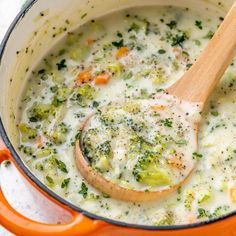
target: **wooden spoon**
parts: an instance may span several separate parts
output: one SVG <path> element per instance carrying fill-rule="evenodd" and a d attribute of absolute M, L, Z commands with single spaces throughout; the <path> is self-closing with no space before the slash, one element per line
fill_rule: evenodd
<path fill-rule="evenodd" d="M 167 93 L 176 97 L 181 100 L 195 103 L 199 103 L 202 111 L 210 95 L 232 60 L 236 53 L 236 2 L 234 4 L 219 28 L 205 49 L 199 57 L 194 65 L 184 74 L 182 78 L 166 90 Z M 152 191 L 148 192 L 129 189 L 117 185 L 108 180 L 91 167 L 89 163 L 84 156 L 81 147 L 81 142 L 78 140 L 75 147 L 75 153 L 77 166 L 81 174 L 89 183 L 100 191 L 109 195 L 114 198 L 127 201 L 139 202 L 140 201 L 147 201 L 161 198 L 174 191 L 185 183 L 194 170 L 192 168 L 182 181 L 168 189 L 157 191 Z M 82 125 L 81 130 L 82 132 L 92 116 L 89 116 Z"/>

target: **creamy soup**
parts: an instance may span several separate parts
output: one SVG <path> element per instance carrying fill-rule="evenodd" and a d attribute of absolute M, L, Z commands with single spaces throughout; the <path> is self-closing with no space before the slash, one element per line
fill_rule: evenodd
<path fill-rule="evenodd" d="M 235 79 L 236 73 L 233 62 L 210 100 L 202 116 L 197 150 L 193 127 L 189 125 L 187 117 L 193 114 L 180 113 L 180 119 L 174 119 L 179 113 L 161 114 L 163 107 L 157 104 L 159 93 L 180 78 L 192 65 L 223 19 L 222 13 L 208 9 L 200 12 L 191 9 L 153 6 L 123 10 L 91 21 L 80 27 L 77 31 L 69 33 L 65 39 L 47 55 L 33 72 L 25 90 L 20 107 L 19 136 L 19 149 L 27 166 L 40 180 L 56 193 L 77 206 L 98 215 L 124 222 L 146 225 L 173 225 L 193 223 L 218 217 L 236 209 L 236 162 Z M 190 179 L 179 189 L 161 200 L 140 203 L 120 201 L 96 190 L 83 179 L 76 167 L 74 154 L 75 142 L 81 138 L 80 126 L 91 113 L 95 113 L 83 136 L 85 151 L 93 167 L 104 173 L 105 177 L 127 188 L 136 188 L 149 191 L 153 189 L 175 183 L 184 171 L 194 165 L 195 169 Z M 160 156 L 158 165 L 151 169 L 153 178 L 149 178 L 140 160 L 145 157 L 151 158 L 159 152 Z M 152 123 L 158 123 L 160 130 Z M 94 136 L 94 128 L 98 132 Z M 183 127 L 179 128 L 181 120 Z M 114 119 L 114 125 L 110 123 Z"/>
<path fill-rule="evenodd" d="M 192 154 L 197 151 L 197 134 L 195 129 L 197 125 L 197 118 L 199 114 L 198 105 L 182 102 L 172 96 L 162 93 L 158 93 L 151 98 L 146 100 L 142 99 L 133 100 L 129 99 L 122 101 L 111 102 L 97 109 L 97 112 L 88 116 L 81 131 L 82 135 L 80 145 L 84 155 L 94 169 L 102 174 L 106 179 L 123 187 L 136 190 L 153 191 L 168 189 L 178 184 L 184 180 L 193 169 L 196 161 L 192 158 Z"/>

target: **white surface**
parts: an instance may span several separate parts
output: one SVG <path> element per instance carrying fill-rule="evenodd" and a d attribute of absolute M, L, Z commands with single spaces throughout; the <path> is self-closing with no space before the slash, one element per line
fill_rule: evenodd
<path fill-rule="evenodd" d="M 60 223 L 68 221 L 70 217 L 68 213 L 56 206 L 39 193 L 24 180 L 16 169 L 12 164 L 6 168 L 3 164 L 0 168 L 0 180 L 1 186 L 6 197 L 11 205 L 18 211 L 24 215 L 30 218 L 40 222 L 55 223 Z M 1 18 L 0 23 L 0 41 L 1 41 L 7 29 L 14 18 L 19 11 L 21 7 L 25 0 L 0 0 L 0 14 Z M 12 235 L 11 233 L 0 226 L 0 236 L 7 236 Z"/>

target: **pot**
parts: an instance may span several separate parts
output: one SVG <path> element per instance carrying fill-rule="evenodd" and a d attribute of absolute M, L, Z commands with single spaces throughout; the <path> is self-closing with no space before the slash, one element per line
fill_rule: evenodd
<path fill-rule="evenodd" d="M 232 0 L 226 0 L 219 4 L 219 0 L 148 0 L 144 1 L 140 0 L 61 0 L 54 1 L 42 0 L 33 0 L 22 10 L 13 22 L 5 36 L 0 48 L 0 86 L 1 90 L 0 99 L 0 135 L 2 139 L 0 142 L 0 164 L 6 159 L 15 164 L 18 169 L 32 185 L 45 195 L 49 199 L 62 207 L 71 213 L 71 221 L 65 224 L 55 225 L 50 225 L 33 221 L 23 216 L 14 210 L 9 204 L 5 198 L 0 187 L 0 224 L 16 235 L 25 235 L 29 236 L 34 235 L 62 235 L 104 235 L 124 236 L 133 235 L 140 236 L 151 235 L 198 236 L 203 234 L 206 236 L 214 235 L 218 236 L 222 235 L 236 235 L 236 211 L 217 219 L 194 224 L 175 226 L 143 226 L 124 223 L 98 216 L 77 207 L 55 194 L 37 179 L 24 164 L 16 150 L 17 144 L 17 137 L 16 118 L 18 103 L 25 83 L 31 71 L 44 55 L 69 31 L 91 19 L 115 10 L 134 6 L 151 5 L 155 4 L 162 5 L 174 5 L 198 8 L 206 7 L 219 8 L 226 13 L 234 1 Z M 65 26 L 66 18 L 70 23 Z"/>

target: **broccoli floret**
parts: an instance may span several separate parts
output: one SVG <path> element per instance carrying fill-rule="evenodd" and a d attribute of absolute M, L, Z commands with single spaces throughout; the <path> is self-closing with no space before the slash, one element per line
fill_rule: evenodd
<path fill-rule="evenodd" d="M 42 148 L 44 149 L 39 149 L 35 154 L 36 157 L 41 158 L 49 156 L 53 153 L 53 150 L 49 148 Z"/>
<path fill-rule="evenodd" d="M 88 130 L 87 130 L 83 138 L 83 151 L 85 156 L 87 157 L 90 162 L 92 162 L 92 158 L 94 157 L 94 149 L 93 145 L 94 143 L 93 141 L 96 136 L 97 136 L 98 132 L 98 130 L 96 129 L 90 129 Z"/>
<path fill-rule="evenodd" d="M 136 181 L 145 184 L 155 186 L 163 186 L 171 184 L 171 181 L 169 175 L 163 170 L 158 168 L 157 163 L 158 165 L 158 156 L 155 152 L 146 151 L 144 155 L 143 155 L 139 158 L 137 163 L 134 167 L 133 172 L 134 178 L 135 176 Z"/>
<path fill-rule="evenodd" d="M 72 101 L 76 101 L 83 107 L 87 106 L 90 101 L 94 99 L 96 92 L 95 88 L 88 84 L 84 84 L 84 85 L 78 88 L 78 89 L 73 95 L 71 99 Z"/>
<path fill-rule="evenodd" d="M 56 107 L 57 107 L 66 102 L 68 98 L 71 93 L 71 89 L 67 87 L 61 87 L 63 88 L 59 88 L 56 93 L 56 94 L 53 99 L 52 104 L 53 105 Z"/>
<path fill-rule="evenodd" d="M 184 198 L 184 204 L 185 208 L 189 210 L 190 212 L 192 208 L 192 204 L 195 198 L 195 195 L 193 190 L 189 189 L 185 191 Z"/>
<path fill-rule="evenodd" d="M 110 167 L 109 159 L 112 157 L 112 150 L 111 146 L 110 141 L 107 141 L 99 145 L 98 146 L 96 150 L 96 156 L 97 158 L 95 162 L 94 167 L 101 171 L 101 172 L 106 171 L 108 171 Z"/>
<path fill-rule="evenodd" d="M 50 136 L 51 141 L 56 144 L 60 144 L 64 143 L 66 139 L 66 135 L 69 131 L 69 130 L 68 126 L 64 123 L 60 123 L 55 129 L 53 133 Z"/>
<path fill-rule="evenodd" d="M 88 55 L 90 51 L 90 50 L 89 46 L 85 45 L 82 45 L 82 46 L 78 48 L 77 46 L 70 51 L 70 55 L 69 53 L 71 59 L 75 61 L 80 60 L 84 60 Z"/>
<path fill-rule="evenodd" d="M 51 107 L 49 104 L 38 103 L 34 103 L 32 107 L 29 112 L 29 121 L 32 122 L 36 122 L 41 121 L 48 118 L 48 117 L 50 113 Z"/>
<path fill-rule="evenodd" d="M 173 224 L 174 216 L 173 212 L 172 211 L 168 211 L 168 213 L 167 211 L 165 215 L 164 213 L 164 215 L 160 220 L 155 223 L 155 225 L 160 226 L 166 225 L 170 225 Z"/>
<path fill-rule="evenodd" d="M 22 137 L 21 137 L 23 142 L 25 142 L 29 140 L 34 139 L 37 137 L 37 130 L 32 128 L 28 126 L 24 123 L 20 123 L 19 126 L 18 126 L 21 133 Z"/>
<path fill-rule="evenodd" d="M 128 118 L 126 121 L 127 126 L 133 130 L 133 131 L 137 132 L 141 132 L 145 127 L 145 123 L 143 122 L 139 122 L 139 123 L 134 121 L 132 118 Z"/>
<path fill-rule="evenodd" d="M 143 137 L 139 136 L 134 136 L 130 141 L 130 143 L 129 158 L 133 158 L 137 157 L 137 156 L 145 153 L 146 151 L 154 149 L 153 148 L 153 144 L 144 139 Z"/>

